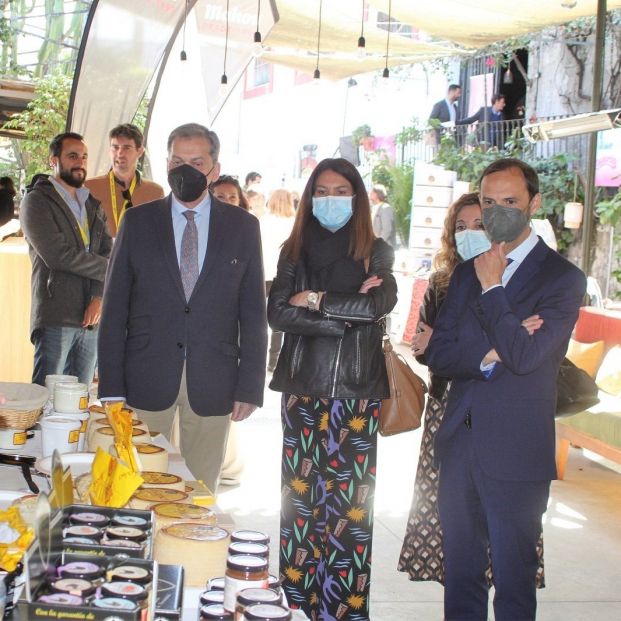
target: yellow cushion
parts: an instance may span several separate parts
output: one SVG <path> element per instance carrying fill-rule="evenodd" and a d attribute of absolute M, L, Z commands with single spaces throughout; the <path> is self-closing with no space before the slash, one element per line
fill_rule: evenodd
<path fill-rule="evenodd" d="M 570 339 L 566 357 L 578 367 L 584 370 L 594 379 L 604 355 L 605 347 L 604 341 L 598 341 L 591 343 L 582 343 L 573 339 Z"/>
<path fill-rule="evenodd" d="M 621 346 L 617 345 L 610 349 L 604 358 L 598 371 L 596 379 L 597 384 L 600 389 L 612 395 L 621 396 Z"/>

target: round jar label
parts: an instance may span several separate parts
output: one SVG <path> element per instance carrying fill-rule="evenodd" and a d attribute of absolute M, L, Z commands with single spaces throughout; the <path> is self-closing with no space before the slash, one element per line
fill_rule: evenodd
<path fill-rule="evenodd" d="M 115 596 L 135 598 L 140 598 L 147 593 L 143 587 L 132 582 L 112 582 L 104 585 L 101 589 Z"/>
<path fill-rule="evenodd" d="M 137 608 L 136 604 L 128 600 L 120 598 L 110 597 L 98 599 L 93 600 L 92 605 L 98 608 L 106 608 L 111 609 L 132 611 Z"/>

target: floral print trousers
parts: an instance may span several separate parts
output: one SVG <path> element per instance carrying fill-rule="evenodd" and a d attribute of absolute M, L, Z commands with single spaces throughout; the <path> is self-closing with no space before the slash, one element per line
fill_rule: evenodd
<path fill-rule="evenodd" d="M 283 443 L 280 542 L 280 576 L 290 607 L 302 609 L 312 621 L 368 621 L 373 519 L 373 504 L 375 487 L 378 420 L 381 400 L 331 399 L 283 394 L 282 404 Z"/>

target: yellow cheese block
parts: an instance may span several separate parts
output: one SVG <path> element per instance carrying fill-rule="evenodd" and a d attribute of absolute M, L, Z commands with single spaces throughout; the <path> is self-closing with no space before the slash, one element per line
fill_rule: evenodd
<path fill-rule="evenodd" d="M 177 490 L 157 487 L 155 488 L 138 489 L 131 498 L 128 504 L 128 508 L 141 509 L 149 509 L 152 505 L 164 502 L 188 502 L 188 495 L 184 492 Z"/>
<path fill-rule="evenodd" d="M 167 450 L 154 444 L 140 444 L 136 445 L 136 449 L 139 462 L 139 466 L 141 470 L 160 472 L 167 472 L 168 470 L 169 455 Z"/>
<path fill-rule="evenodd" d="M 213 510 L 193 504 L 188 504 L 177 502 L 166 502 L 153 505 L 151 507 L 155 517 L 155 531 L 179 522 L 203 524 L 213 526 L 217 524 L 216 514 Z"/>
<path fill-rule="evenodd" d="M 230 540 L 230 533 L 221 527 L 185 522 L 179 522 L 158 531 L 155 537 L 154 557 L 160 564 L 182 564 L 184 568 L 184 586 L 204 587 L 208 579 L 223 575 L 226 568 L 226 562 Z"/>
<path fill-rule="evenodd" d="M 143 470 L 141 473 L 141 477 L 145 480 L 141 486 L 142 489 L 158 487 L 169 489 L 176 489 L 185 493 L 185 484 L 182 478 L 176 475 L 164 472 L 159 472 Z"/>

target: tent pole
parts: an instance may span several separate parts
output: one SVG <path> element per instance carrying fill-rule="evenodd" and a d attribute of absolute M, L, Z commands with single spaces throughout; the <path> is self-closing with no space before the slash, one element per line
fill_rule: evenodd
<path fill-rule="evenodd" d="M 592 237 L 595 190 L 595 176 L 598 132 L 592 132 L 588 138 L 588 151 L 586 175 L 585 200 L 582 234 L 582 246 L 581 267 L 588 276 L 591 267 Z M 598 0 L 597 8 L 595 50 L 594 60 L 592 94 L 592 111 L 600 111 L 602 103 L 602 85 L 604 58 L 607 0 Z"/>

